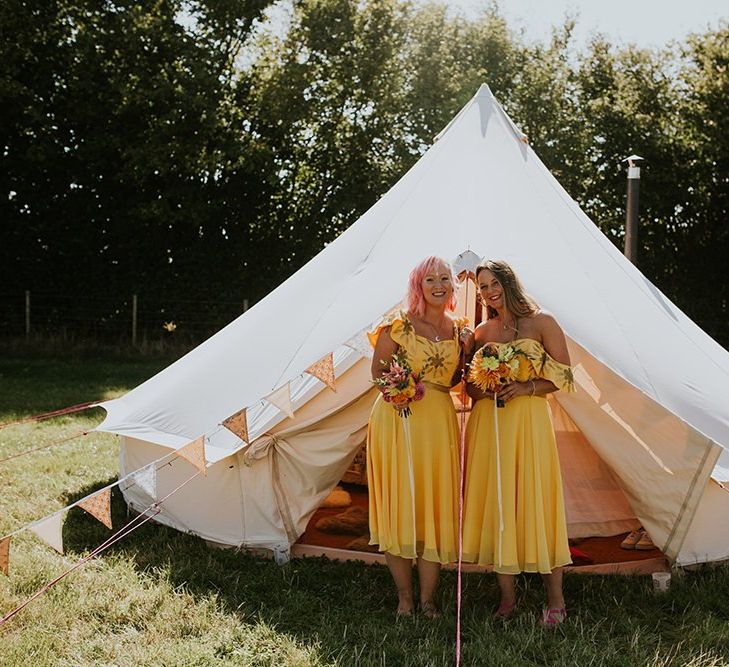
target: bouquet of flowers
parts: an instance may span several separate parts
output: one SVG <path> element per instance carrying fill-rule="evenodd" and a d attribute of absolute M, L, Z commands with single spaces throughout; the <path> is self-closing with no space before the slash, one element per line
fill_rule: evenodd
<path fill-rule="evenodd" d="M 413 372 L 403 355 L 394 353 L 388 367 L 387 362 L 381 362 L 389 368 L 379 378 L 372 380 L 374 384 L 382 389 L 383 399 L 394 406 L 402 418 L 407 418 L 411 413 L 410 404 L 423 398 L 425 391 L 425 387 L 418 374 Z"/>
<path fill-rule="evenodd" d="M 471 362 L 467 379 L 483 391 L 495 394 L 501 386 L 514 379 L 517 371 L 519 362 L 517 356 L 518 352 L 510 345 L 498 345 L 490 343 L 485 345 L 476 352 Z M 497 407 L 504 407 L 504 402 L 497 399 Z"/>

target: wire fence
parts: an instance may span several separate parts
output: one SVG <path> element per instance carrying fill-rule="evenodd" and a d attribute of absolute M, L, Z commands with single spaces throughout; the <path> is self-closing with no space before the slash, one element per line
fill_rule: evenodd
<path fill-rule="evenodd" d="M 135 346 L 151 343 L 193 345 L 203 341 L 245 312 L 252 304 L 246 297 L 236 301 L 215 298 L 211 295 L 200 295 L 196 298 L 169 297 L 152 291 L 136 294 L 103 296 L 83 295 L 66 295 L 53 291 L 0 292 L 0 339 L 39 341 L 51 338 L 70 341 Z M 729 349 L 729 318 L 714 318 L 697 319 L 696 323 L 722 346 Z"/>
<path fill-rule="evenodd" d="M 66 295 L 51 291 L 26 290 L 19 292 L 0 292 L 0 337 L 7 339 L 24 339 L 31 341 L 50 337 L 79 341 L 87 340 L 104 343 L 138 345 L 146 342 L 171 341 L 194 343 L 204 340 L 246 311 L 251 305 L 246 297 L 236 301 L 207 298 L 192 298 L 166 297 L 152 292 L 124 295 L 95 296 L 85 295 Z"/>

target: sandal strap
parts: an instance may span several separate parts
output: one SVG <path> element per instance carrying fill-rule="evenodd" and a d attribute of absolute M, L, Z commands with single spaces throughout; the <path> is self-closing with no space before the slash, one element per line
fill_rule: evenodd
<path fill-rule="evenodd" d="M 541 624 L 545 626 L 555 626 L 565 621 L 568 615 L 566 608 L 552 608 L 550 609 L 543 609 L 542 615 Z"/>

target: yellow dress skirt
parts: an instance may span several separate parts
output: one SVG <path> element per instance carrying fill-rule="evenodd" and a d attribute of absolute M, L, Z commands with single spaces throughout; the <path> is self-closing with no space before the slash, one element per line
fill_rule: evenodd
<path fill-rule="evenodd" d="M 457 559 L 459 471 L 459 426 L 449 390 L 450 382 L 459 364 L 458 323 L 454 327 L 454 338 L 438 342 L 416 335 L 405 313 L 400 313 L 370 336 L 373 346 L 379 334 L 386 326 L 390 326 L 390 334 L 412 368 L 427 385 L 423 400 L 411 404 L 412 413 L 406 420 L 378 395 L 370 416 L 367 444 L 370 543 L 378 545 L 380 551 L 406 558 L 417 558 L 445 564 Z"/>
<path fill-rule="evenodd" d="M 493 400 L 486 398 L 477 401 L 471 412 L 466 434 L 467 448 L 463 540 L 463 560 L 493 566 L 495 571 L 504 574 L 516 574 L 523 571 L 549 574 L 554 568 L 571 563 L 567 534 L 561 474 L 552 420 L 547 400 L 543 397 L 519 396 L 497 409 Z M 539 342 L 531 339 L 520 339 L 510 344 L 521 352 L 517 379 L 521 381 L 540 378 L 550 379 L 559 389 L 574 391 L 571 368 L 550 358 Z"/>

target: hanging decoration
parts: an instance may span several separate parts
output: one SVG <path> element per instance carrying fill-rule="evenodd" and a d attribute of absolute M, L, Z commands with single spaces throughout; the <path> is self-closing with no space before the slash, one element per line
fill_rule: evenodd
<path fill-rule="evenodd" d="M 44 542 L 60 553 L 64 553 L 62 533 L 62 529 L 65 512 L 60 511 L 29 527 L 29 530 L 35 534 Z"/>
<path fill-rule="evenodd" d="M 330 353 L 308 368 L 304 372 L 318 379 L 326 385 L 333 391 L 336 392 L 336 383 L 334 367 L 333 353 Z"/>
<path fill-rule="evenodd" d="M 176 454 L 189 462 L 206 476 L 207 474 L 205 451 L 204 442 L 205 444 L 205 436 L 202 435 L 176 451 Z"/>
<path fill-rule="evenodd" d="M 7 575 L 9 574 L 9 558 L 11 537 L 7 536 L 0 540 L 0 571 Z"/>
<path fill-rule="evenodd" d="M 367 336 L 367 330 L 362 330 L 343 344 L 357 352 L 362 356 L 369 359 L 373 358 L 373 349 Z"/>
<path fill-rule="evenodd" d="M 246 443 L 248 444 L 249 440 L 247 416 L 247 408 L 243 408 L 223 421 L 222 425 L 237 436 Z"/>
<path fill-rule="evenodd" d="M 112 530 L 111 507 L 111 488 L 105 488 L 99 492 L 80 501 L 77 505 L 90 514 L 108 528 Z"/>
<path fill-rule="evenodd" d="M 157 500 L 157 471 L 155 463 L 151 463 L 127 475 L 124 491 L 135 485 L 148 496 L 154 500 Z"/>
<path fill-rule="evenodd" d="M 290 389 L 290 385 L 288 382 L 281 387 L 264 398 L 270 403 L 286 414 L 289 418 L 293 418 L 294 414 L 291 401 Z"/>

